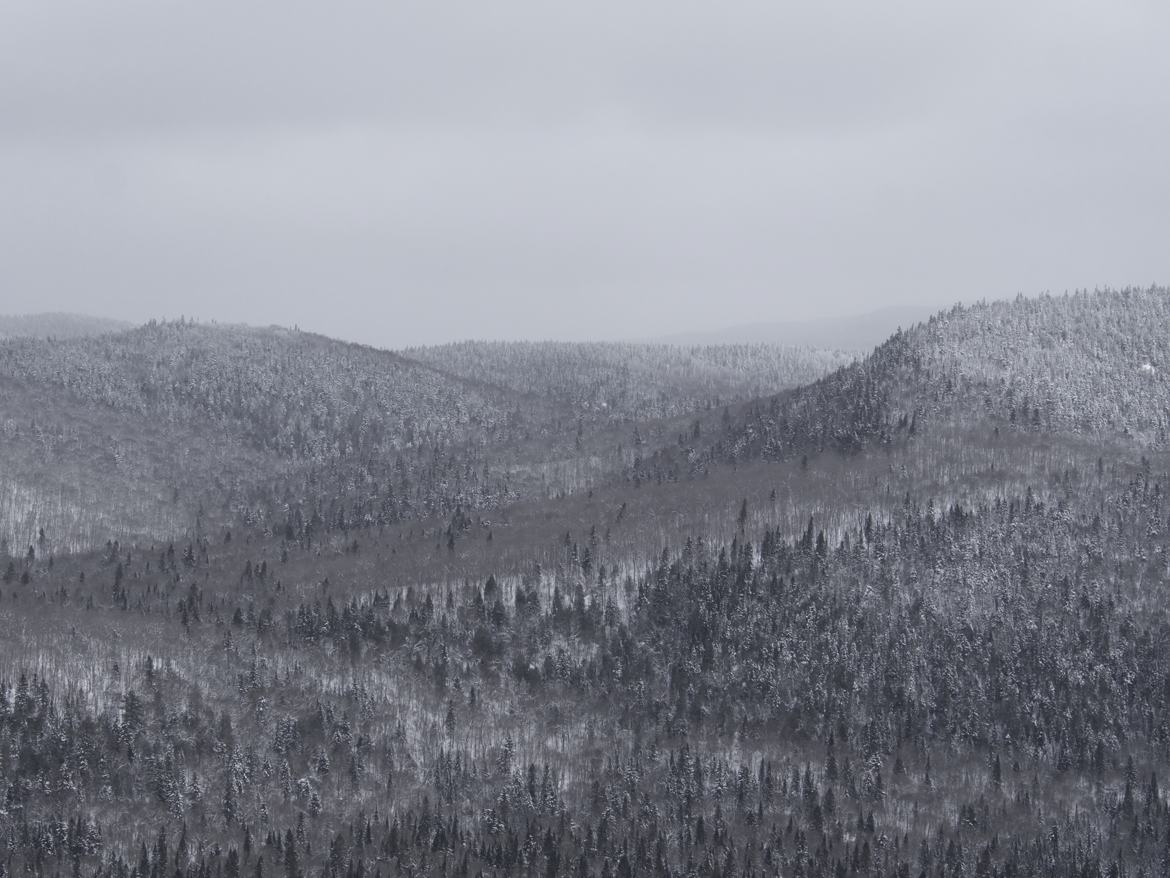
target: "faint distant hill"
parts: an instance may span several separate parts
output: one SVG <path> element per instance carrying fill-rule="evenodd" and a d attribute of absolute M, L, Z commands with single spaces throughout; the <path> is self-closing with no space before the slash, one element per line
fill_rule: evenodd
<path fill-rule="evenodd" d="M 884 342 L 900 328 L 906 328 L 928 319 L 937 309 L 924 305 L 890 307 L 852 316 L 804 321 L 767 322 L 738 325 L 717 329 L 695 331 L 662 337 L 654 340 L 677 345 L 766 344 L 849 351 L 867 352 Z"/>
<path fill-rule="evenodd" d="M 0 315 L 0 338 L 43 338 L 68 339 L 89 337 L 127 330 L 134 326 L 129 322 L 69 313 L 40 313 L 20 315 Z"/>
<path fill-rule="evenodd" d="M 598 342 L 505 342 L 469 341 L 404 351 L 402 355 L 462 378 L 481 380 L 517 393 L 544 398 L 571 411 L 575 417 L 596 417 L 634 420 L 678 416 L 715 405 L 767 395 L 816 380 L 853 361 L 856 355 L 844 351 L 758 343 L 686 345 Z"/>

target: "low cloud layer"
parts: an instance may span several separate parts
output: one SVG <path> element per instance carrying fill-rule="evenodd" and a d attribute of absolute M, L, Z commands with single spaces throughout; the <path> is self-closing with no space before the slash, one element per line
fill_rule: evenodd
<path fill-rule="evenodd" d="M 390 346 L 465 337 L 629 337 L 868 310 L 886 304 L 951 302 L 1070 288 L 1170 281 L 1170 168 L 1163 157 L 1170 134 L 1170 8 L 1160 3 L 821 4 L 809 8 L 772 2 L 544 4 L 110 2 L 17 4 L 0 10 L 0 311 L 78 310 L 131 319 L 161 315 L 287 323 Z"/>

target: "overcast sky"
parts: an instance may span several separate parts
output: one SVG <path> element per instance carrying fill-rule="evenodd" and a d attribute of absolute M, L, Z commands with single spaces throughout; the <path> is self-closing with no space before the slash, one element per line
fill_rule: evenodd
<path fill-rule="evenodd" d="M 1150 2 L 786 3 L 781 0 L 494 2 L 220 2 L 0 0 L 0 312 L 80 311 L 136 320 L 161 315 L 291 325 L 387 346 L 466 337 L 626 337 L 859 312 L 889 304 L 939 304 L 1085 287 L 1170 282 L 1170 3 Z"/>

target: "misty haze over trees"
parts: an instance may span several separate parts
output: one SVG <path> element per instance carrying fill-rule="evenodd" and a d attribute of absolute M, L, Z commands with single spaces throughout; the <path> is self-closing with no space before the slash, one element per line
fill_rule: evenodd
<path fill-rule="evenodd" d="M 1170 600 L 1170 290 L 1153 286 L 957 306 L 896 331 L 871 350 L 764 343 L 464 342 L 390 352 L 297 330 L 171 320 L 130 327 L 58 314 L 0 321 L 0 875 L 204 876 L 881 876 L 1166 875 L 1170 869 Z"/>

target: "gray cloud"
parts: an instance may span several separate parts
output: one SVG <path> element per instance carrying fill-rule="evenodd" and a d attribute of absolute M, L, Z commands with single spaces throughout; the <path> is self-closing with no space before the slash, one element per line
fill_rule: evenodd
<path fill-rule="evenodd" d="M 879 304 L 954 300 L 1169 279 L 1170 173 L 1162 156 L 1170 129 L 1170 64 L 1162 47 L 1170 33 L 1170 9 L 1155 3 L 819 4 L 815 9 L 771 2 L 511 3 L 110 3 L 8 4 L 0 16 L 0 311 L 84 310 L 131 318 L 188 313 L 206 318 L 292 323 L 387 346 L 465 336 L 616 337 L 867 310 Z"/>

